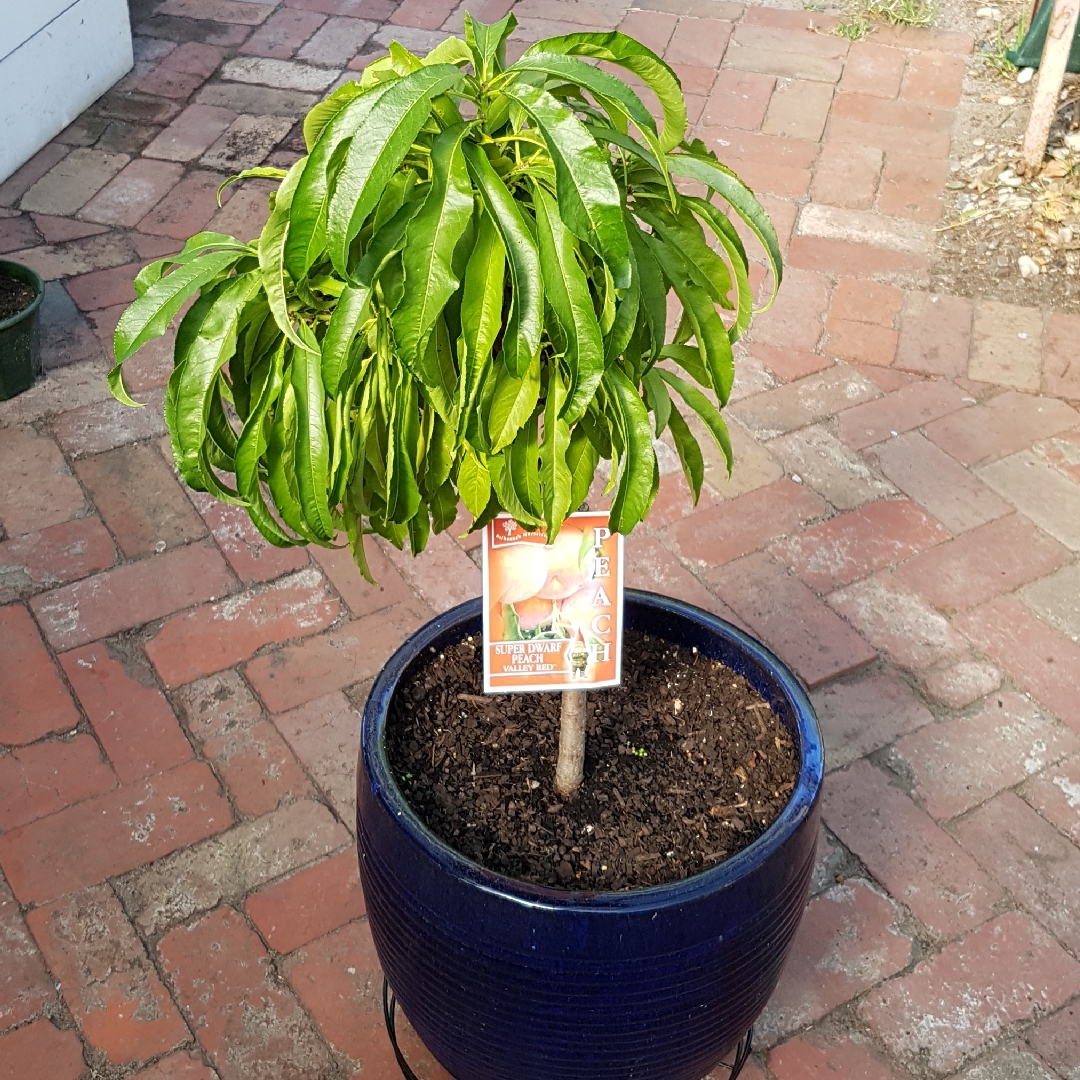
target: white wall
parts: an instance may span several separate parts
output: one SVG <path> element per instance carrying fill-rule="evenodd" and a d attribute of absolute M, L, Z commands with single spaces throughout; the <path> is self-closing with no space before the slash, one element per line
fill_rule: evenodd
<path fill-rule="evenodd" d="M 133 62 L 130 25 L 127 0 L 0 0 L 0 183 L 10 175 L 131 69 Z"/>

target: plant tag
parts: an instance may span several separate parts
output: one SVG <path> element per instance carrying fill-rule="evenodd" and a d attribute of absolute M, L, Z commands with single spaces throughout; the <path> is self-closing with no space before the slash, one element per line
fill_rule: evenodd
<path fill-rule="evenodd" d="M 554 543 L 547 546 L 544 531 L 529 532 L 506 514 L 494 519 L 483 531 L 483 612 L 485 692 L 491 693 L 568 690 L 614 686 L 620 684 L 623 619 L 623 537 L 610 531 L 607 512 L 580 512 L 568 517 Z"/>

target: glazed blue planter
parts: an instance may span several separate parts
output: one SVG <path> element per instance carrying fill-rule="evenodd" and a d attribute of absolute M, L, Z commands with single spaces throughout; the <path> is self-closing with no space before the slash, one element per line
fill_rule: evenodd
<path fill-rule="evenodd" d="M 626 624 L 723 661 L 758 689 L 790 731 L 802 757 L 797 785 L 779 819 L 747 849 L 713 868 L 675 884 L 617 893 L 571 893 L 525 884 L 484 869 L 437 840 L 410 809 L 391 774 L 383 743 L 388 707 L 397 684 L 425 654 L 481 632 L 481 601 L 465 603 L 425 625 L 398 650 L 376 679 L 364 710 L 358 777 L 357 821 L 360 870 L 374 942 L 387 979 L 408 1018 L 431 1053 L 458 1080 L 701 1080 L 735 1045 L 761 1012 L 774 988 L 806 901 L 815 852 L 824 755 L 811 703 L 791 672 L 759 643 L 724 621 L 679 601 L 627 589 Z"/>

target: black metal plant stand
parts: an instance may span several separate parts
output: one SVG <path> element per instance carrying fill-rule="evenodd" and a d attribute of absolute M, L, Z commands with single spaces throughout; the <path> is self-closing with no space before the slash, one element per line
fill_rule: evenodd
<path fill-rule="evenodd" d="M 397 1061 L 402 1073 L 404 1080 L 419 1080 L 408 1065 L 399 1047 L 396 1032 L 396 1014 L 397 1008 L 396 999 L 384 977 L 382 995 L 384 1019 L 389 1038 Z M 733 1062 L 727 1066 L 730 1070 L 729 1080 L 737 1080 L 752 1051 L 753 1026 L 737 1044 Z"/>

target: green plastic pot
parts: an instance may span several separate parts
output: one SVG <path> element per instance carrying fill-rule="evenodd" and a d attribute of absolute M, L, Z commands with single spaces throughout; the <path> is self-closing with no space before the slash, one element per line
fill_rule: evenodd
<path fill-rule="evenodd" d="M 1043 0 L 1039 7 L 1025 36 L 1018 49 L 1006 51 L 1006 58 L 1020 68 L 1039 68 L 1054 5 L 1052 0 Z M 1080 27 L 1078 27 L 1070 51 L 1067 63 L 1067 71 L 1080 74 Z"/>
<path fill-rule="evenodd" d="M 0 322 L 0 400 L 9 399 L 29 388 L 41 371 L 39 311 L 43 296 L 43 281 L 32 269 L 17 263 L 0 260 L 0 273 L 31 285 L 35 291 L 35 297 L 28 307 L 10 318 Z"/>

